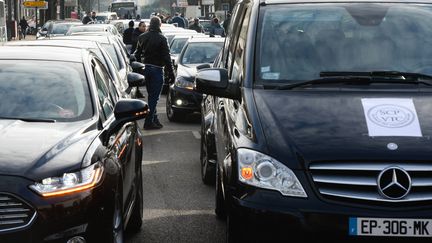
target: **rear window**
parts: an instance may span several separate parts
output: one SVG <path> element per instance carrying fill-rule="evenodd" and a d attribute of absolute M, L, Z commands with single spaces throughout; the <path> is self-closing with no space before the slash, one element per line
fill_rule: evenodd
<path fill-rule="evenodd" d="M 430 5 L 408 4 L 348 3 L 350 4 L 312 4 L 270 5 L 262 8 L 258 33 L 258 43 L 256 59 L 257 67 L 257 79 L 259 83 L 286 83 L 320 78 L 320 72 L 327 71 L 387 71 L 414 72 L 432 75 L 432 53 L 431 48 L 426 48 L 432 41 L 432 9 Z"/>

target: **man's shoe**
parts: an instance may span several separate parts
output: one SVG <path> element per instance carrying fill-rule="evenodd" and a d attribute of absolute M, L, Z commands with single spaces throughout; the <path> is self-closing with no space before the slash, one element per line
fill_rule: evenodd
<path fill-rule="evenodd" d="M 153 123 L 156 125 L 161 127 L 162 129 L 163 125 L 159 122 L 161 121 L 157 120 Z"/>
<path fill-rule="evenodd" d="M 163 127 L 158 125 L 154 123 L 149 125 L 144 125 L 144 130 L 149 130 L 160 129 Z"/>

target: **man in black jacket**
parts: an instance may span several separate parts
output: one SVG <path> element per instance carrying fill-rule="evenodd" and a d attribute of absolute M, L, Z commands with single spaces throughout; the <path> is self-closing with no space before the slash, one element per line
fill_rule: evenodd
<path fill-rule="evenodd" d="M 134 54 L 137 61 L 140 61 L 145 64 L 144 75 L 146 79 L 146 83 L 148 95 L 149 113 L 145 119 L 144 129 L 159 129 L 163 127 L 159 120 L 158 120 L 156 108 L 163 85 L 163 68 L 165 67 L 171 82 L 174 82 L 175 77 L 169 51 L 167 40 L 162 34 L 160 29 L 161 21 L 159 17 L 155 16 L 151 18 L 150 23 L 149 31 L 139 36 L 136 50 Z"/>
<path fill-rule="evenodd" d="M 125 30 L 124 29 L 123 36 L 123 42 L 126 46 L 128 51 L 129 51 L 129 55 L 131 52 L 133 42 L 132 41 L 132 37 L 134 29 L 134 22 L 132 19 L 128 24 L 129 28 Z"/>

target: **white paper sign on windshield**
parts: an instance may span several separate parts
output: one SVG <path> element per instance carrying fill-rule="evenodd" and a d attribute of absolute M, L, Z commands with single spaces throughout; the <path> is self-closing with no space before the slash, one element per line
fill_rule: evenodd
<path fill-rule="evenodd" d="M 422 137 L 422 134 L 416 110 L 412 99 L 390 98 L 362 98 L 362 103 L 367 124 L 369 136 L 399 136 Z"/>

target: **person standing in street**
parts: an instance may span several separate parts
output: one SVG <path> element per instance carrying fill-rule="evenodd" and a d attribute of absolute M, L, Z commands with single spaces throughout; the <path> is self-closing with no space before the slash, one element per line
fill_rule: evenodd
<path fill-rule="evenodd" d="M 231 14 L 229 13 L 227 13 L 227 17 L 223 23 L 223 27 L 225 31 L 225 34 L 228 34 L 228 29 L 231 19 Z"/>
<path fill-rule="evenodd" d="M 127 49 L 129 53 L 131 53 L 133 41 L 132 43 L 132 37 L 134 30 L 134 22 L 132 19 L 128 24 L 129 28 L 125 29 L 123 33 L 123 42 L 126 46 Z"/>
<path fill-rule="evenodd" d="M 131 53 L 134 53 L 136 49 L 138 41 L 139 36 L 145 32 L 146 30 L 146 25 L 144 21 L 141 21 L 138 26 L 139 27 L 135 28 L 132 34 L 132 42 Z M 138 61 L 140 60 L 138 59 L 137 59 Z"/>
<path fill-rule="evenodd" d="M 158 118 L 156 108 L 160 95 L 164 81 L 163 78 L 164 76 L 163 71 L 165 66 L 169 78 L 172 83 L 175 79 L 174 71 L 170 56 L 169 49 L 166 37 L 162 35 L 160 28 L 161 26 L 161 21 L 159 17 L 155 16 L 151 18 L 150 23 L 149 31 L 139 36 L 137 47 L 134 54 L 137 60 L 142 62 L 145 66 L 144 73 L 148 95 L 149 113 L 145 119 L 144 129 L 159 129 L 163 127 Z"/>
<path fill-rule="evenodd" d="M 172 24 L 177 24 L 177 27 L 185 28 L 185 24 L 186 25 L 184 20 L 180 15 L 179 13 L 176 13 L 174 18 L 171 21 Z"/>
<path fill-rule="evenodd" d="M 220 19 L 216 18 L 217 17 L 213 18 L 210 28 L 210 36 L 221 35 L 219 36 L 225 37 L 225 32 L 222 26 L 220 25 L 219 20 Z"/>
<path fill-rule="evenodd" d="M 189 29 L 194 30 L 199 33 L 203 33 L 204 32 L 203 30 L 203 26 L 199 23 L 199 19 L 198 18 L 194 18 L 194 23 L 189 26 Z"/>
<path fill-rule="evenodd" d="M 95 23 L 96 21 L 96 12 L 92 11 L 94 12 L 89 13 L 91 12 L 87 12 L 87 15 L 83 18 L 82 23 L 84 24 Z"/>

